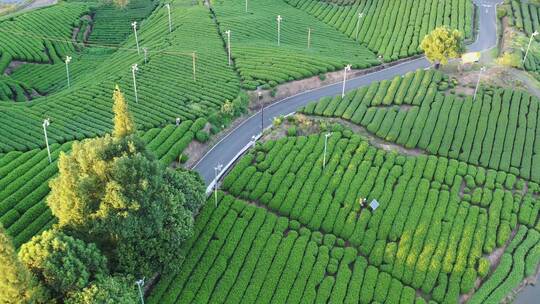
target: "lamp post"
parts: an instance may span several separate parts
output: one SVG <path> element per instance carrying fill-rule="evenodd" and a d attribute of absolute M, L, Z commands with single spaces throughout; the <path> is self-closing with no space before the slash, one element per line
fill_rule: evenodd
<path fill-rule="evenodd" d="M 533 39 L 533 37 L 537 36 L 539 33 L 540 32 L 536 31 L 532 33 L 530 37 L 527 49 L 522 63 L 524 64 L 528 55 L 529 50 Z"/>
<path fill-rule="evenodd" d="M 351 66 L 349 63 L 346 67 L 345 65 L 344 71 L 344 75 L 342 89 L 342 99 L 345 95 L 345 90 L 346 80 L 347 72 L 351 70 Z"/>
<path fill-rule="evenodd" d="M 194 52 L 192 52 L 192 60 L 193 80 L 196 81 L 196 53 Z"/>
<path fill-rule="evenodd" d="M 144 299 L 142 291 L 142 288 L 144 284 L 144 278 L 142 279 L 140 279 L 136 281 L 136 285 L 137 284 L 140 297 L 141 303 L 144 304 Z"/>
<path fill-rule="evenodd" d="M 130 25 L 132 25 L 134 32 L 136 42 L 137 50 L 137 51 L 140 56 L 139 41 L 138 43 L 137 28 L 137 22 L 135 21 Z"/>
<path fill-rule="evenodd" d="M 323 159 L 323 170 L 325 167 L 326 161 L 327 145 L 328 137 L 329 137 L 333 134 L 331 133 L 327 133 L 323 136 L 325 136 L 324 148 Z"/>
<path fill-rule="evenodd" d="M 262 92 L 260 86 L 258 86 L 257 89 L 258 102 L 261 104 L 261 135 L 264 130 L 264 102 L 261 102 Z"/>
<path fill-rule="evenodd" d="M 173 32 L 172 31 L 172 24 L 171 19 L 170 4 L 168 3 L 164 5 L 167 7 L 168 13 L 168 17 L 169 33 Z"/>
<path fill-rule="evenodd" d="M 311 28 L 308 28 L 308 36 L 307 43 L 307 47 L 309 50 L 311 43 Z"/>
<path fill-rule="evenodd" d="M 230 67 L 231 63 L 231 44 L 230 40 L 231 36 L 231 32 L 232 31 L 228 30 L 224 32 L 227 34 L 227 44 L 228 60 L 228 64 Z"/>
<path fill-rule="evenodd" d="M 215 172 L 214 187 L 215 206 L 216 207 L 217 207 L 218 201 L 217 195 L 218 183 L 218 175 L 221 171 L 223 167 L 222 164 L 217 163 L 219 164 L 215 167 L 214 168 Z"/>
<path fill-rule="evenodd" d="M 50 121 L 48 117 L 47 119 L 44 119 L 43 126 L 45 141 L 48 154 L 48 157 L 49 163 L 52 163 L 52 161 L 49 144 L 48 141 L 47 128 L 50 124 Z"/>
<path fill-rule="evenodd" d="M 132 67 L 132 74 L 134 87 L 135 99 L 136 103 L 138 103 L 137 87 L 136 84 L 136 77 L 135 75 L 138 70 L 138 64 L 133 64 Z"/>
<path fill-rule="evenodd" d="M 147 55 L 148 49 L 145 47 L 143 47 L 144 59 L 144 63 L 147 64 Z"/>
<path fill-rule="evenodd" d="M 364 17 L 364 13 L 362 12 L 361 11 L 358 15 L 358 18 L 356 28 L 356 40 L 358 40 L 359 31 L 360 23 L 361 19 Z"/>
<path fill-rule="evenodd" d="M 277 42 L 278 42 L 278 46 L 280 46 L 280 26 L 282 19 L 283 18 L 279 15 L 278 15 L 276 20 L 277 20 L 278 31 Z"/>
<path fill-rule="evenodd" d="M 485 66 L 484 66 L 482 67 L 481 67 L 478 77 L 477 83 L 476 86 L 474 93 L 473 101 L 477 100 L 476 99 L 477 93 L 479 86 L 480 81 L 482 73 L 486 70 Z"/>
<path fill-rule="evenodd" d="M 72 58 L 71 56 L 66 56 L 65 62 L 66 68 L 67 80 L 68 88 L 70 88 L 70 81 L 69 70 L 68 66 Z"/>

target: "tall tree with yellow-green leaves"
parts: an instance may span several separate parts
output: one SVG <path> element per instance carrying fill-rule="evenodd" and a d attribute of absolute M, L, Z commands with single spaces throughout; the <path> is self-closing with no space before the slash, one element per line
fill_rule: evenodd
<path fill-rule="evenodd" d="M 449 59 L 460 57 L 464 49 L 463 44 L 463 35 L 457 30 L 452 30 L 447 27 L 443 26 L 435 28 L 435 29 L 423 38 L 420 46 L 429 61 L 436 64 L 435 65 L 437 69 L 440 64 L 444 65 L 448 63 Z"/>
<path fill-rule="evenodd" d="M 113 107 L 114 119 L 113 117 L 114 125 L 113 136 L 117 138 L 121 138 L 133 134 L 136 130 L 133 120 L 132 116 L 128 110 L 128 106 L 123 94 L 117 84 L 113 94 Z"/>
<path fill-rule="evenodd" d="M 59 161 L 59 175 L 50 182 L 51 191 L 47 201 L 53 213 L 58 219 L 58 227 L 87 242 L 95 243 L 107 257 L 112 267 L 111 271 L 134 275 L 138 277 L 151 276 L 157 272 L 176 269 L 182 257 L 178 255 L 182 242 L 191 236 L 194 222 L 193 217 L 204 201 L 204 185 L 201 179 L 189 173 L 176 171 L 169 168 L 164 168 L 146 148 L 144 143 L 136 134 L 134 124 L 125 101 L 118 87 L 114 93 L 114 125 L 113 136 L 107 135 L 101 138 L 89 139 L 73 145 L 70 154 L 61 154 Z"/>
<path fill-rule="evenodd" d="M 43 303 L 46 298 L 44 291 L 32 275 L 19 260 L 15 249 L 11 240 L 2 225 L 0 224 L 0 297 L 0 304 L 17 303 Z"/>

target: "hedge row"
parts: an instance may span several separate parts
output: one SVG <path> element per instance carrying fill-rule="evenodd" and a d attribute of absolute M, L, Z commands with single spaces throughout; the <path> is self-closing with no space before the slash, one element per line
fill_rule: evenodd
<path fill-rule="evenodd" d="M 415 55 L 421 52 L 419 45 L 424 36 L 436 27 L 444 25 L 461 31 L 467 39 L 472 37 L 473 6 L 469 1 L 461 0 L 455 0 L 442 2 L 433 0 L 413 2 L 409 1 L 374 0 L 347 4 L 342 6 L 330 4 L 325 1 L 307 0 L 287 0 L 286 2 L 295 7 L 305 11 L 351 38 L 359 41 L 382 56 L 386 62 Z M 364 13 L 363 19 L 358 18 L 358 13 Z"/>
<path fill-rule="evenodd" d="M 518 223 L 518 213 L 528 214 L 527 222 L 533 221 L 532 202 L 536 202 L 532 195 L 538 193 L 538 184 L 529 181 L 530 188 L 525 192 L 521 180 L 517 180 L 515 175 L 471 165 L 456 160 L 433 156 L 403 156 L 377 149 L 353 133 L 336 131 L 328 139 L 326 165 L 323 170 L 324 135 L 320 134 L 294 137 L 289 136 L 276 140 L 257 144 L 224 179 L 222 188 L 237 197 L 254 201 L 313 230 L 319 230 L 333 234 L 347 241 L 375 267 L 379 268 L 404 284 L 450 302 L 471 290 L 477 277 L 486 275 L 486 264 L 483 256 L 504 245 Z M 381 204 L 374 213 L 368 206 L 359 206 L 360 198 L 375 199 Z"/>
<path fill-rule="evenodd" d="M 437 92 L 442 78 L 438 72 L 417 71 L 402 78 L 398 77 L 391 81 L 382 81 L 349 93 L 345 97 L 325 98 L 302 109 L 303 113 L 327 116 L 341 117 L 363 126 L 370 132 L 386 140 L 394 142 L 409 148 L 420 148 L 432 154 L 456 159 L 491 169 L 505 171 L 536 182 L 540 182 L 540 172 L 532 169 L 540 165 L 540 130 L 539 99 L 525 92 L 508 89 L 488 89 L 480 88 L 476 101 L 469 96 L 464 99 L 454 95 Z M 402 103 L 413 106 L 403 108 Z"/>

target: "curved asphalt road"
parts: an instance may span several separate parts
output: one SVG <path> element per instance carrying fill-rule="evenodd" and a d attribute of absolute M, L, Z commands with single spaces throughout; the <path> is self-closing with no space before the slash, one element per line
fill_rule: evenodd
<path fill-rule="evenodd" d="M 238 155 L 244 151 L 243 149 L 252 142 L 252 137 L 261 133 L 261 112 L 259 111 L 240 124 L 221 140 L 196 163 L 193 169 L 199 172 L 207 184 L 209 191 L 215 182 L 215 167 L 219 164 L 224 164 L 226 170 L 228 165 L 232 164 Z M 342 82 L 303 92 L 281 100 L 264 108 L 264 124 L 265 128 L 271 125 L 274 117 L 291 113 L 311 102 L 327 96 L 333 96 L 341 94 Z M 496 5 L 502 0 L 474 0 L 479 12 L 479 25 L 480 31 L 475 42 L 468 46 L 468 51 L 484 51 L 496 46 L 497 40 L 496 15 Z M 392 78 L 419 69 L 429 68 L 431 64 L 423 57 L 355 78 L 347 79 L 346 86 L 347 91 L 368 85 L 373 82 Z"/>

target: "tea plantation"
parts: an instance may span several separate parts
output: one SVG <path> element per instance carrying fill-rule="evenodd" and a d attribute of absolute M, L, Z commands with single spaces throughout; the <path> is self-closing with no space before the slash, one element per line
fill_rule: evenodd
<path fill-rule="evenodd" d="M 468 0 L 129 0 L 123 8 L 116 5 L 123 1 L 65 0 L 53 5 L 0 17 L 0 221 L 15 250 L 60 222 L 50 209 L 51 180 L 59 175 L 59 155 L 77 150 L 77 142 L 106 135 L 113 129 L 113 90 L 117 84 L 126 98 L 139 136 L 162 167 L 181 167 L 200 172 L 208 184 L 206 205 L 195 215 L 193 235 L 185 240 L 173 239 L 182 249 L 175 253 L 182 262 L 146 278 L 142 290 L 146 303 L 246 303 L 508 303 L 521 284 L 538 274 L 540 262 L 540 99 L 536 91 L 508 83 L 475 86 L 463 83 L 457 76 L 427 66 L 420 44 L 426 35 L 442 25 L 460 31 L 464 42 L 473 42 L 484 29 L 478 27 L 481 10 L 497 9 Z M 235 156 L 244 144 L 237 134 L 259 116 L 259 88 L 267 101 L 278 92 L 288 96 L 265 109 L 264 123 L 275 122 L 214 181 L 200 168 L 216 165 L 210 155 L 216 147 L 226 145 Z M 525 37 L 539 29 L 540 11 L 537 1 L 505 1 L 507 23 Z M 534 45 L 522 68 L 540 76 L 540 54 Z M 343 96 L 336 93 L 343 70 L 350 63 L 352 70 Z M 288 103 L 297 105 L 295 115 L 283 117 L 273 113 L 289 114 Z M 466 76 L 474 75 L 479 65 L 473 64 Z M 49 158 L 44 137 L 45 127 L 51 154 Z"/>

